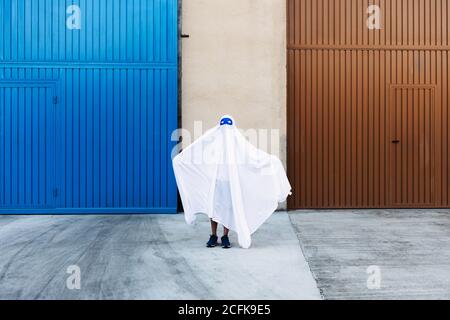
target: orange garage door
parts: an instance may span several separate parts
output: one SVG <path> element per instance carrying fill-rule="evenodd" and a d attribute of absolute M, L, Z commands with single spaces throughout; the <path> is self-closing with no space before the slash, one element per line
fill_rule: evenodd
<path fill-rule="evenodd" d="M 448 108 L 450 87 L 449 75 L 450 31 L 450 0 L 288 0 L 288 172 L 295 192 L 289 203 L 289 208 L 337 208 L 450 207 L 449 123 L 450 115 Z"/>

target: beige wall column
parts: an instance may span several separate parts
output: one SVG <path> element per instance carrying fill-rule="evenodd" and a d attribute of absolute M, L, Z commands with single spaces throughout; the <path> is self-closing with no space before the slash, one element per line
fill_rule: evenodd
<path fill-rule="evenodd" d="M 182 127 L 193 133 L 194 121 L 203 121 L 203 129 L 208 129 L 216 124 L 221 115 L 230 114 L 235 117 L 238 127 L 245 129 L 272 129 L 279 130 L 280 150 L 279 155 L 285 164 L 286 156 L 286 1 L 281 0 L 183 0 L 182 5 L 182 32 L 191 36 L 182 40 L 182 91 Z"/>

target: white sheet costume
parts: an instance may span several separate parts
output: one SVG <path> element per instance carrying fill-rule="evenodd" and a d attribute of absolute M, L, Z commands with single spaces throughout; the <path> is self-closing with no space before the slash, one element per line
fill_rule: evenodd
<path fill-rule="evenodd" d="M 251 244 L 251 236 L 272 214 L 277 208 L 279 203 L 284 202 L 291 191 L 291 187 L 282 164 L 278 158 L 258 149 L 249 143 L 234 125 L 234 121 L 230 116 L 226 116 L 221 119 L 221 124 L 208 131 L 200 138 L 173 159 L 173 166 L 185 213 L 185 218 L 188 224 L 193 224 L 197 214 L 202 213 L 207 215 L 213 220 L 236 232 L 238 236 L 240 247 L 249 248 Z"/>

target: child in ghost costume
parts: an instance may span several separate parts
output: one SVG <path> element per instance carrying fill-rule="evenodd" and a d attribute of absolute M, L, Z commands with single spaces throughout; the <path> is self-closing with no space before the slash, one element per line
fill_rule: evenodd
<path fill-rule="evenodd" d="M 291 187 L 281 161 L 276 157 L 258 149 L 248 142 L 236 127 L 234 120 L 231 116 L 223 116 L 219 125 L 209 130 L 200 138 L 184 150 L 173 159 L 174 171 L 185 213 L 185 219 L 188 224 L 194 224 L 197 214 L 202 213 L 207 215 L 211 219 L 212 235 L 207 245 L 212 248 L 218 241 L 216 233 L 217 224 L 222 224 L 224 228 L 224 236 L 221 241 L 224 248 L 229 248 L 228 229 L 237 232 L 239 245 L 243 248 L 249 248 L 251 244 L 251 236 L 273 213 L 277 208 L 279 203 L 284 202 L 291 193 Z"/>

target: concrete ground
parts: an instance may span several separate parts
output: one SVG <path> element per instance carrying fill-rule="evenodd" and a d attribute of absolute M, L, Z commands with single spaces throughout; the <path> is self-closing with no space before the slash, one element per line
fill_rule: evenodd
<path fill-rule="evenodd" d="M 450 210 L 445 210 L 370 210 L 366 211 L 300 211 L 291 213 L 290 217 L 302 246 L 303 250 L 325 299 L 450 299 Z M 380 280 L 378 290 L 376 277 L 379 270 Z"/>
<path fill-rule="evenodd" d="M 237 248 L 235 234 L 230 235 L 235 247 L 227 251 L 221 248 L 207 249 L 203 246 L 208 237 L 209 221 L 203 216 L 195 227 L 186 226 L 182 215 L 148 216 L 143 215 L 113 216 L 0 216 L 0 299 L 321 299 L 319 291 L 301 251 L 297 237 L 286 213 L 276 213 L 253 237 L 253 246 L 249 251 Z M 81 274 L 81 290 L 69 290 L 65 284 L 69 276 L 66 269 L 73 265 L 79 266 Z"/>

